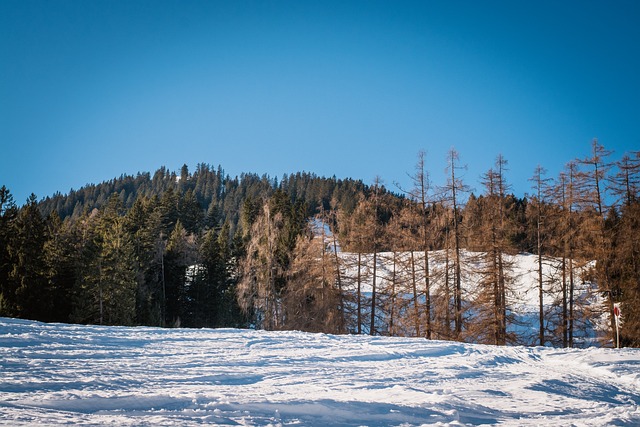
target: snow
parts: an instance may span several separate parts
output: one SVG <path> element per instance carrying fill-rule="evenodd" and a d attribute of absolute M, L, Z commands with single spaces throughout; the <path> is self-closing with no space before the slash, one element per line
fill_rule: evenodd
<path fill-rule="evenodd" d="M 538 256 L 531 254 L 523 253 L 515 255 L 504 255 L 509 280 L 507 294 L 507 309 L 517 318 L 517 324 L 509 323 L 507 327 L 508 332 L 516 334 L 520 344 L 534 345 L 538 343 L 539 319 Z M 576 278 L 575 288 L 576 314 L 574 340 L 576 346 L 583 347 L 602 344 L 613 346 L 612 342 L 605 339 L 610 333 L 609 313 L 603 296 L 598 292 L 595 284 L 581 279 L 582 275 L 595 265 L 591 262 L 580 266 L 575 262 L 574 270 Z M 376 273 L 378 292 L 384 295 L 391 287 L 392 278 L 394 274 L 393 260 L 396 259 L 396 293 L 405 298 L 411 298 L 411 252 L 382 252 L 377 254 Z M 558 323 L 560 314 L 562 293 L 561 258 L 543 257 L 543 276 L 544 304 L 547 334 L 559 327 Z M 473 300 L 479 292 L 483 253 L 461 250 L 462 298 L 467 302 Z M 444 293 L 445 250 L 428 252 L 431 281 L 431 293 Z M 341 252 L 342 273 L 346 289 L 355 293 L 357 272 L 358 253 Z M 366 298 L 371 295 L 372 289 L 373 253 L 361 254 L 361 292 Z M 423 291 L 421 283 L 424 276 L 424 252 L 415 251 L 413 255 L 419 291 Z M 588 307 L 589 314 L 582 318 L 584 307 Z M 385 325 L 380 325 L 379 330 L 385 330 Z"/>
<path fill-rule="evenodd" d="M 415 426 L 426 425 L 451 426 L 470 425 L 551 426 L 640 425 L 640 349 L 560 349 L 537 347 L 499 347 L 409 338 L 371 337 L 227 329 L 175 329 L 110 327 L 55 324 L 0 318 L 0 426 L 52 425 L 186 426 L 206 424 L 228 426 Z"/>

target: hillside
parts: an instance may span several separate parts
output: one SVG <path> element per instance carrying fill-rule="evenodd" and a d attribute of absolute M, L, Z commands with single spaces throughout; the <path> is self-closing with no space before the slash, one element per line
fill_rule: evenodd
<path fill-rule="evenodd" d="M 381 252 L 377 258 L 377 290 L 384 302 L 380 320 L 377 325 L 378 331 L 388 330 L 388 320 L 391 309 L 391 295 L 395 295 L 395 310 L 398 317 L 393 333 L 410 336 L 416 334 L 410 320 L 400 318 L 412 309 L 412 282 L 411 271 L 415 272 L 418 286 L 422 286 L 424 279 L 424 252 L 413 252 L 413 268 L 407 268 L 411 263 L 411 252 Z M 539 326 L 538 256 L 531 254 L 504 255 L 510 268 L 507 306 L 511 320 L 507 325 L 512 344 L 537 345 Z M 605 345 L 611 346 L 609 314 L 606 303 L 595 283 L 580 279 L 575 288 L 575 320 L 574 345 L 581 347 Z M 543 266 L 543 303 L 546 337 L 549 344 L 561 345 L 559 335 L 562 299 L 561 259 L 545 256 Z M 482 270 L 482 252 L 462 251 L 462 258 L 464 267 L 462 279 L 463 299 L 470 305 L 477 301 L 481 292 Z M 445 295 L 445 251 L 429 251 L 431 283 L 430 290 L 432 295 Z M 362 300 L 364 305 L 369 305 L 372 291 L 373 254 L 362 254 L 360 271 Z M 339 252 L 344 267 L 342 274 L 347 284 L 346 288 L 354 295 L 357 290 L 356 280 L 358 253 Z M 576 277 L 586 276 L 594 263 L 587 263 L 576 271 Z M 467 314 L 468 321 L 472 323 L 477 314 L 471 306 Z M 424 306 L 425 296 L 422 287 L 419 291 L 419 304 Z M 437 300 L 436 305 L 444 302 Z M 363 310 L 369 314 L 369 308 Z M 363 326 L 368 333 L 367 325 Z"/>
<path fill-rule="evenodd" d="M 585 170 L 579 183 L 560 182 L 546 189 L 549 196 L 519 198 L 509 192 L 503 176 L 491 171 L 483 193 L 476 196 L 456 178 L 436 189 L 429 187 L 422 169 L 413 177 L 417 188 L 401 195 L 388 191 L 378 178 L 370 187 L 359 180 L 326 178 L 303 172 L 276 178 L 246 174 L 232 178 L 204 163 L 191 173 L 185 165 L 178 174 L 161 168 L 157 172 L 126 176 L 39 201 L 33 195 L 23 207 L 16 206 L 8 189 L 0 186 L 0 316 L 55 322 L 132 326 L 247 327 L 272 330 L 292 329 L 313 332 L 415 336 L 489 344 L 533 344 L 563 346 L 611 345 L 613 304 L 622 308 L 624 324 L 620 332 L 621 346 L 640 346 L 640 262 L 640 205 L 632 187 L 618 189 L 627 202 L 605 208 L 593 196 L 595 182 Z M 348 256 L 341 261 L 327 256 L 326 248 L 311 241 L 313 220 L 325 223 Z M 540 313 L 535 270 L 543 272 L 543 319 L 535 318 Z M 525 253 L 542 255 L 544 268 L 535 267 L 535 257 L 523 258 Z M 430 252 L 429 271 L 424 271 L 421 254 Z M 380 254 L 374 268 L 369 254 Z M 371 282 L 370 303 L 365 288 Z"/>
<path fill-rule="evenodd" d="M 640 424 L 640 352 L 636 349 L 561 349 L 487 346 L 409 338 L 371 337 L 227 329 L 179 330 L 141 327 L 135 328 L 48 324 L 0 317 L 0 425 L 17 426 L 70 424 L 87 426 L 109 424 L 123 426 L 158 425 L 189 426 L 206 424 L 225 426 L 415 426 L 426 425 L 451 426 L 478 425 L 539 426 L 575 425 L 588 426 Z"/>

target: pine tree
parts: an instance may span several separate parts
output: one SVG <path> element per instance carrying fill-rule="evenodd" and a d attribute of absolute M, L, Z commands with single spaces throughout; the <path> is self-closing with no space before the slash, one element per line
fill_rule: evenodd
<path fill-rule="evenodd" d="M 166 251 L 164 258 L 164 296 L 165 316 L 164 321 L 166 325 L 177 327 L 181 326 L 184 321 L 187 326 L 191 319 L 188 319 L 189 314 L 188 303 L 188 287 L 195 272 L 189 269 L 196 264 L 197 246 L 195 236 L 187 233 L 180 220 L 178 220 L 167 242 Z"/>
<path fill-rule="evenodd" d="M 184 195 L 179 201 L 178 208 L 178 216 L 188 234 L 197 234 L 201 228 L 204 220 L 204 214 L 202 209 L 198 202 L 194 192 L 189 188 Z"/>
<path fill-rule="evenodd" d="M 225 221 L 218 235 L 217 247 L 219 251 L 220 261 L 223 263 L 222 280 L 219 290 L 220 300 L 218 304 L 219 310 L 217 314 L 217 326 L 223 326 L 246 327 L 246 321 L 238 304 L 237 295 L 237 285 L 239 274 L 238 260 L 242 259 L 243 255 L 242 253 L 241 240 L 232 235 L 231 226 L 229 222 Z M 203 262 L 206 267 L 206 256 L 203 256 Z"/>
<path fill-rule="evenodd" d="M 32 193 L 25 205 L 20 210 L 16 219 L 16 232 L 15 245 L 9 248 L 14 260 L 13 270 L 9 277 L 16 282 L 16 303 L 17 313 L 19 317 L 37 320 L 50 320 L 53 312 L 51 290 L 47 278 L 47 269 L 44 254 L 45 245 L 48 238 L 46 225 L 38 208 L 36 196 Z"/>
<path fill-rule="evenodd" d="M 127 231 L 123 207 L 118 197 L 114 194 L 101 214 L 97 227 L 97 236 L 100 249 L 98 261 L 98 287 L 100 307 L 100 324 L 117 325 L 133 325 L 135 320 L 136 294 L 137 285 L 136 278 L 137 272 L 133 242 Z"/>
<path fill-rule="evenodd" d="M 126 229 L 132 240 L 137 273 L 136 324 L 159 326 L 164 326 L 163 316 L 164 300 L 163 296 L 164 274 L 164 259 L 167 236 L 162 233 L 160 211 L 158 206 L 159 200 L 156 196 L 149 198 L 142 196 L 136 199 L 133 205 L 126 215 Z"/>
<path fill-rule="evenodd" d="M 347 333 L 347 318 L 348 314 L 346 309 L 349 299 L 345 292 L 345 285 L 342 272 L 343 264 L 342 259 L 339 254 L 341 250 L 340 246 L 338 243 L 337 236 L 339 232 L 338 225 L 339 212 L 338 203 L 334 196 L 331 200 L 331 209 L 326 216 L 322 215 L 322 222 L 329 225 L 331 232 L 331 252 L 333 256 L 333 260 L 334 264 L 336 285 L 338 290 L 340 319 L 341 323 L 338 328 L 341 333 Z"/>
<path fill-rule="evenodd" d="M 18 245 L 15 241 L 16 231 L 16 219 L 18 215 L 18 210 L 10 192 L 4 185 L 0 189 L 0 316 L 13 316 L 17 315 L 16 293 L 17 283 L 11 276 L 13 268 L 14 260 L 11 254 L 11 247 Z"/>
<path fill-rule="evenodd" d="M 68 218 L 63 223 L 55 210 L 50 216 L 47 222 L 48 233 L 49 239 L 45 242 L 44 255 L 52 301 L 52 310 L 50 320 L 57 322 L 68 322 L 73 308 L 72 304 L 73 290 L 77 277 L 78 255 L 77 251 L 79 239 L 76 229 Z"/>
<path fill-rule="evenodd" d="M 188 289 L 192 326 L 201 327 L 214 327 L 220 325 L 223 308 L 223 296 L 226 285 L 226 268 L 223 250 L 220 246 L 219 236 L 215 230 L 209 229 L 203 237 L 199 249 L 200 267 L 194 281 Z"/>

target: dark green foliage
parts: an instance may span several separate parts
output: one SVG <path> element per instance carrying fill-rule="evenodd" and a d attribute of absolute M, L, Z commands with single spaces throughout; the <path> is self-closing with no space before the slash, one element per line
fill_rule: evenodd
<path fill-rule="evenodd" d="M 640 235 L 638 199 L 640 156 L 625 157 L 612 177 L 597 176 L 604 194 L 604 181 L 619 200 L 607 210 L 579 198 L 579 169 L 564 178 L 544 200 L 518 198 L 502 189 L 475 197 L 456 179 L 444 195 L 433 194 L 425 206 L 426 218 L 412 230 L 390 231 L 402 213 L 413 206 L 419 211 L 416 200 L 391 193 L 381 185 L 368 186 L 357 180 L 319 177 L 303 171 L 276 179 L 251 173 L 229 178 L 222 169 L 199 163 L 192 174 L 185 164 L 177 174 L 163 167 L 155 172 L 126 176 L 48 197 L 38 203 L 33 195 L 23 207 L 17 207 L 8 189 L 0 187 L 0 316 L 17 316 L 49 321 L 166 326 L 208 327 L 261 325 L 274 328 L 283 327 L 291 321 L 279 306 L 284 300 L 291 307 L 302 307 L 292 277 L 307 286 L 308 294 L 318 293 L 304 275 L 291 275 L 295 250 L 310 218 L 322 212 L 331 212 L 328 222 L 344 250 L 358 252 L 446 249 L 448 270 L 430 273 L 446 275 L 448 296 L 445 301 L 445 320 L 426 315 L 447 338 L 465 339 L 456 325 L 462 325 L 460 299 L 451 301 L 451 292 L 457 290 L 460 264 L 453 256 L 456 248 L 487 251 L 489 235 L 495 234 L 494 245 L 501 253 L 536 252 L 564 259 L 599 260 L 593 275 L 606 284 L 609 301 L 623 303 L 622 345 L 640 346 Z M 564 319 L 572 308 L 573 277 L 566 276 L 567 290 L 561 301 Z M 543 246 L 537 246 L 536 211 L 541 208 L 544 213 Z M 384 314 L 384 288 L 372 307 Z M 450 194 L 454 186 L 458 197 L 454 215 Z M 563 344 L 572 341 L 565 324 Z M 417 235 L 427 235 L 426 243 L 418 243 Z M 300 272 L 312 265 L 297 265 Z"/>
<path fill-rule="evenodd" d="M 121 201 L 118 195 L 114 193 L 102 211 L 93 213 L 85 219 L 83 226 L 83 237 L 81 241 L 79 273 L 75 289 L 75 306 L 71 320 L 112 325 L 133 325 L 135 321 L 137 278 L 137 269 L 135 255 L 135 246 L 128 230 Z"/>
<path fill-rule="evenodd" d="M 44 248 L 48 238 L 46 224 L 37 207 L 36 196 L 32 194 L 24 207 L 20 209 L 15 222 L 15 234 L 9 247 L 9 253 L 13 263 L 13 268 L 9 275 L 9 281 L 13 283 L 15 295 L 6 295 L 10 301 L 14 296 L 13 306 L 18 317 L 39 320 L 50 320 L 52 311 L 51 298 L 51 290 L 48 285 Z"/>
<path fill-rule="evenodd" d="M 78 240 L 77 231 L 69 221 L 62 222 L 56 213 L 52 213 L 47 223 L 49 240 L 45 243 L 45 260 L 50 290 L 52 307 L 50 320 L 57 322 L 68 322 L 72 309 L 72 302 L 73 288 L 78 275 L 77 244 Z"/>
<path fill-rule="evenodd" d="M 0 316 L 13 316 L 17 314 L 15 295 L 16 287 L 15 282 L 10 276 L 14 267 L 14 261 L 11 256 L 10 251 L 10 247 L 16 244 L 14 242 L 16 231 L 16 221 L 18 210 L 10 192 L 4 185 L 0 189 Z"/>

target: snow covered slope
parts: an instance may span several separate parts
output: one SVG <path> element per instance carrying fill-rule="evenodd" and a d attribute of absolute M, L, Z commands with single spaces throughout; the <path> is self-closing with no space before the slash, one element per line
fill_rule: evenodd
<path fill-rule="evenodd" d="M 507 310 L 513 319 L 508 321 L 507 330 L 516 337 L 519 344 L 534 345 L 538 343 L 539 319 L 538 256 L 531 254 L 503 255 L 507 277 L 506 290 Z M 603 297 L 598 291 L 596 284 L 581 278 L 594 264 L 579 265 L 576 261 L 574 265 L 575 284 L 574 295 L 574 345 L 581 347 L 604 345 L 613 346 L 610 340 L 609 312 Z M 420 294 L 420 305 L 424 305 L 424 252 L 408 252 L 383 252 L 377 254 L 376 272 L 378 299 L 383 299 L 391 294 L 391 289 L 405 299 L 410 298 L 412 293 L 412 273 L 416 276 L 417 287 Z M 562 285 L 562 262 L 561 258 L 543 257 L 543 300 L 547 345 L 561 345 Z M 367 298 L 371 295 L 373 278 L 373 254 L 360 254 L 360 269 L 358 270 L 358 253 L 340 252 L 343 282 L 348 290 L 355 293 L 357 276 L 360 272 L 362 294 Z M 479 296 L 484 261 L 482 253 L 463 250 L 461 254 L 462 298 L 465 304 L 473 304 Z M 442 296 L 438 302 L 434 299 L 435 295 L 445 295 L 445 270 L 449 269 L 449 296 L 453 290 L 453 261 L 446 262 L 446 251 L 429 251 L 430 289 L 433 307 L 442 303 Z M 377 331 L 387 331 L 387 325 L 381 322 Z M 473 315 L 466 313 L 467 322 L 474 322 Z M 410 327 L 405 331 L 407 335 L 415 335 Z M 368 310 L 369 301 L 363 301 L 363 305 Z M 368 332 L 368 326 L 364 324 L 364 330 Z"/>
<path fill-rule="evenodd" d="M 576 425 L 581 426 L 640 425 L 640 350 L 591 348 L 583 350 L 567 350 L 547 348 L 499 347 L 405 338 L 371 337 L 224 329 L 201 330 L 109 327 L 50 324 L 0 318 L 0 426 L 51 425 L 187 426 L 204 424 L 230 426 L 279 426 L 296 425 L 327 426 L 508 425 L 515 426 Z"/>

